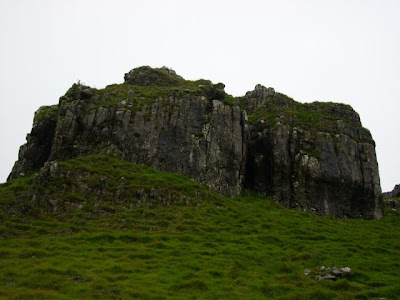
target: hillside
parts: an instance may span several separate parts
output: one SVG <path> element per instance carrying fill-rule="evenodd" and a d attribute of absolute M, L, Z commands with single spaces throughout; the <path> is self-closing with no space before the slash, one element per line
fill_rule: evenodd
<path fill-rule="evenodd" d="M 285 299 L 395 299 L 400 293 L 399 267 L 400 237 L 398 211 L 390 210 L 384 218 L 375 143 L 369 131 L 363 127 L 359 115 L 348 105 L 328 102 L 301 103 L 260 84 L 240 98 L 226 94 L 224 84 L 202 79 L 195 81 L 186 80 L 170 69 L 145 67 L 134 68 L 124 76 L 124 82 L 99 89 L 76 83 L 60 98 L 58 104 L 39 108 L 35 115 L 32 128 L 6 183 L 0 185 L 0 298 L 14 299 Z M 317 280 L 323 266 L 346 268 L 346 277 L 335 276 L 334 280 Z"/>
<path fill-rule="evenodd" d="M 378 221 L 336 219 L 288 209 L 265 198 L 246 193 L 236 198 L 222 196 L 184 176 L 163 172 L 105 155 L 90 155 L 54 164 L 47 164 L 45 168 L 0 185 L 0 298 L 13 299 L 105 299 L 127 299 L 131 298 L 152 299 L 219 299 L 223 298 L 282 299 L 394 299 L 400 294 L 399 265 L 400 246 L 399 217 L 387 216 Z M 304 275 L 304 270 L 320 266 L 350 267 L 352 271 L 350 278 L 318 282 Z"/>

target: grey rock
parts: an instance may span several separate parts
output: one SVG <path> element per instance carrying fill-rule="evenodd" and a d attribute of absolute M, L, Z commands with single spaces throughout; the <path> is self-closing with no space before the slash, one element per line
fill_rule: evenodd
<path fill-rule="evenodd" d="M 335 280 L 339 277 L 340 278 L 348 277 L 351 273 L 351 269 L 348 267 L 341 268 L 333 267 L 326 267 L 322 266 L 318 268 L 308 269 L 304 270 L 305 275 L 310 277 L 318 281 L 327 280 Z"/>
<path fill-rule="evenodd" d="M 382 196 L 384 205 L 390 209 L 394 211 L 396 211 L 399 207 L 400 209 L 400 185 L 395 185 L 395 186 L 392 191 L 383 193 Z"/>
<path fill-rule="evenodd" d="M 390 199 L 385 202 L 387 207 L 391 208 L 389 209 L 393 209 L 397 210 L 395 209 L 400 208 L 400 201 L 392 199 Z"/>
<path fill-rule="evenodd" d="M 345 268 L 341 268 L 340 271 L 341 271 L 343 275 L 349 275 L 351 272 L 351 268 L 347 267 L 343 267 Z"/>
<path fill-rule="evenodd" d="M 144 66 L 142 67 L 136 68 L 125 74 L 124 78 L 126 83 L 134 85 L 149 86 L 147 85 L 170 86 L 175 86 L 179 84 L 179 82 L 184 79 L 178 75 L 171 69 L 165 67 L 161 68 L 156 68 L 154 69 L 148 66 Z"/>
<path fill-rule="evenodd" d="M 332 269 L 332 274 L 335 276 L 341 276 L 342 272 L 336 269 L 334 269 L 333 271 Z"/>
<path fill-rule="evenodd" d="M 27 137 L 27 143 L 20 147 L 18 159 L 15 163 L 13 168 L 7 180 L 9 180 L 23 176 L 27 173 L 39 168 L 42 167 L 49 157 L 51 150 L 57 122 L 57 119 L 50 116 L 41 120 L 35 120 L 31 133 Z M 35 116 L 41 110 L 39 109 Z"/>
<path fill-rule="evenodd" d="M 206 93 L 204 94 L 208 99 L 215 100 L 223 100 L 226 96 L 225 89 L 224 91 L 225 86 L 223 83 L 219 83 L 217 84 L 213 84 L 201 87 L 201 91 L 202 90 Z"/>
<path fill-rule="evenodd" d="M 112 153 L 122 159 L 150 166 L 163 171 L 182 173 L 220 193 L 232 196 L 238 195 L 244 188 L 269 197 L 289 207 L 343 218 L 382 218 L 382 204 L 380 182 L 374 142 L 369 131 L 362 127 L 358 114 L 348 106 L 334 103 L 321 104 L 317 103 L 302 104 L 261 85 L 237 100 L 241 106 L 231 106 L 223 103 L 226 95 L 223 83 L 213 84 L 204 80 L 198 91 L 186 89 L 180 85 L 185 80 L 169 68 L 153 69 L 149 67 L 139 67 L 125 74 L 125 82 L 122 86 L 129 88 L 128 94 L 135 93 L 133 86 L 150 86 L 158 92 L 170 88 L 168 93 L 137 107 L 127 99 L 119 100 L 115 106 L 101 105 L 106 99 L 96 96 L 96 90 L 81 84 L 74 84 L 60 100 L 58 106 L 48 109 L 51 113 L 45 114 L 40 110 L 26 144 L 21 146 L 18 160 L 9 176 L 9 180 L 43 167 L 43 179 L 55 172 L 46 162 L 60 161 L 96 152 Z M 145 97 L 140 94 L 134 99 Z M 248 113 L 252 118 L 249 122 Z"/>
<path fill-rule="evenodd" d="M 395 185 L 395 186 L 392 191 L 383 193 L 382 196 L 384 200 L 394 199 L 395 198 L 400 197 L 400 183 L 399 185 Z"/>
<path fill-rule="evenodd" d="M 255 85 L 255 89 L 246 93 L 246 97 L 257 99 L 265 100 L 269 97 L 274 95 L 275 94 L 275 90 L 272 88 L 271 87 L 267 88 L 264 86 L 260 84 Z"/>
<path fill-rule="evenodd" d="M 257 108 L 262 107 L 262 106 L 267 100 L 271 100 L 274 96 L 275 94 L 275 90 L 270 87 L 268 88 L 258 83 L 253 91 L 246 92 L 245 99 L 249 99 L 246 102 L 246 110 L 248 114 L 252 114 Z"/>
<path fill-rule="evenodd" d="M 72 100 L 81 100 L 90 98 L 92 95 L 91 87 L 83 85 L 80 81 L 78 83 L 74 83 L 71 87 L 66 93 L 65 95 L 60 98 L 60 103 L 61 101 Z"/>
<path fill-rule="evenodd" d="M 342 125 L 341 129 L 329 120 L 318 126 L 302 126 L 289 116 L 282 114 L 279 121 L 261 122 L 250 127 L 250 136 L 247 150 L 245 188 L 255 191 L 260 194 L 271 197 L 276 201 L 289 207 L 344 218 L 362 218 L 369 219 L 382 217 L 382 208 L 381 191 L 378 166 L 375 150 L 375 144 L 368 130 L 362 127 L 358 114 L 345 105 L 333 104 L 322 106 L 311 104 L 302 108 L 295 102 L 284 97 L 278 98 L 275 94 L 274 99 L 263 102 L 257 110 L 261 108 L 267 111 L 268 107 L 264 108 L 265 103 L 275 109 L 282 107 L 291 111 L 308 110 L 316 115 L 347 120 Z M 253 99 L 247 99 L 250 103 Z"/>
<path fill-rule="evenodd" d="M 315 279 L 318 281 L 327 280 L 336 280 L 336 277 L 334 275 L 328 274 L 326 275 L 317 275 Z"/>
<path fill-rule="evenodd" d="M 107 149 L 124 159 L 156 168 L 165 171 L 185 174 L 198 181 L 223 194 L 232 196 L 240 194 L 245 171 L 244 161 L 248 132 L 248 128 L 245 121 L 246 113 L 238 108 L 225 105 L 221 102 L 216 100 L 210 101 L 202 96 L 194 96 L 188 99 L 172 98 L 168 99 L 168 105 L 161 104 L 162 99 L 133 113 L 129 110 L 122 108 L 117 110 L 113 107 L 106 108 L 100 107 L 89 112 L 84 109 L 84 105 L 90 104 L 87 99 L 64 101 L 60 104 L 61 115 L 54 126 L 41 134 L 46 135 L 49 130 L 56 131 L 45 154 L 37 144 L 36 139 L 31 142 L 36 135 L 36 131 L 32 131 L 30 139 L 20 152 L 21 158 L 16 164 L 9 178 L 14 178 L 24 171 L 29 171 L 36 167 L 43 166 L 45 161 L 64 160 L 95 152 L 101 144 Z M 31 155 L 27 155 L 26 149 L 33 148 Z M 37 162 L 37 154 L 41 154 L 43 158 Z M 152 117 L 147 118 L 149 109 Z"/>
<path fill-rule="evenodd" d="M 93 94 L 91 90 L 87 88 L 85 89 L 83 89 L 81 93 L 83 99 L 87 99 L 91 98 Z"/>

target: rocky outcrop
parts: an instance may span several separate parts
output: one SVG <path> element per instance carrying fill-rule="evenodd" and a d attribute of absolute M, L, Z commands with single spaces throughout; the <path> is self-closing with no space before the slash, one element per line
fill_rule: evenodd
<path fill-rule="evenodd" d="M 382 196 L 384 200 L 387 200 L 396 198 L 400 197 L 400 184 L 397 185 L 396 184 L 392 191 L 383 193 Z"/>
<path fill-rule="evenodd" d="M 380 218 L 382 214 L 380 182 L 374 142 L 368 130 L 362 127 L 358 115 L 349 107 L 341 104 L 327 103 L 315 103 L 306 105 L 297 103 L 283 95 L 271 93 L 266 99 L 262 100 L 256 95 L 254 100 L 258 105 L 254 112 L 253 124 L 248 145 L 245 187 L 268 196 L 272 196 L 275 201 L 280 202 L 289 207 L 330 215 L 344 217 Z M 244 102 L 252 104 L 253 93 Z"/>
<path fill-rule="evenodd" d="M 186 205 L 192 205 L 196 204 L 196 199 L 176 189 L 169 189 L 163 186 L 154 187 L 149 189 L 132 185 L 128 179 L 122 176 L 114 177 L 104 172 L 95 175 L 99 176 L 96 183 L 93 183 L 94 178 L 94 174 L 87 169 L 79 168 L 71 170 L 55 161 L 49 161 L 42 167 L 40 171 L 34 179 L 34 188 L 26 195 L 22 195 L 30 201 L 29 206 L 26 205 L 22 208 L 33 210 L 29 213 L 33 214 L 37 206 L 43 211 L 54 212 L 65 212 L 76 209 L 89 209 L 93 212 L 102 213 L 113 212 L 109 205 L 112 204 L 118 207 L 122 210 L 140 206 L 153 204 L 157 206 Z M 198 190 L 196 196 L 200 198 L 202 195 Z M 98 159 L 105 159 L 99 155 Z"/>
<path fill-rule="evenodd" d="M 153 85 L 162 86 L 175 86 L 179 85 L 183 81 L 184 81 L 182 77 L 176 74 L 175 71 L 166 67 L 158 68 L 154 69 L 148 66 L 141 66 L 143 67 L 136 68 L 125 74 L 124 78 L 126 83 L 143 86 Z"/>
<path fill-rule="evenodd" d="M 384 205 L 389 208 L 393 210 L 396 210 L 400 208 L 400 185 L 395 185 L 394 189 L 392 191 L 383 193 L 382 196 Z"/>
<path fill-rule="evenodd" d="M 23 176 L 28 172 L 42 167 L 49 157 L 52 147 L 53 139 L 57 122 L 57 114 L 58 106 L 51 106 L 49 107 L 42 107 L 36 112 L 31 133 L 27 135 L 27 143 L 21 146 L 19 152 L 18 160 L 15 164 L 7 180 Z"/>
<path fill-rule="evenodd" d="M 270 88 L 259 85 L 243 97 L 235 99 L 225 93 L 223 84 L 213 84 L 207 80 L 187 81 L 168 68 L 154 69 L 142 66 L 125 74 L 125 83 L 98 90 L 75 83 L 60 100 L 59 105 L 48 112 L 48 116 L 37 119 L 25 146 L 21 147 L 19 158 L 10 175 L 10 179 L 40 167 L 47 161 L 58 161 L 98 152 L 112 153 L 125 160 L 147 165 L 165 171 L 184 174 L 220 193 L 232 196 L 238 195 L 244 188 L 269 197 L 290 207 L 340 217 L 380 218 L 382 214 L 380 184 L 374 142 L 368 130 L 362 127 L 358 114 L 347 105 L 330 103 L 300 104 Z"/>
<path fill-rule="evenodd" d="M 64 160 L 95 152 L 113 153 L 124 159 L 153 167 L 160 170 L 185 174 L 216 191 L 226 195 L 237 195 L 241 192 L 244 173 L 247 134 L 246 113 L 238 107 L 225 105 L 220 101 L 208 98 L 200 91 L 196 94 L 170 95 L 168 90 L 164 95 L 150 101 L 144 101 L 140 107 L 134 107 L 134 100 L 124 99 L 111 106 L 107 103 L 110 98 L 87 97 L 89 89 L 75 84 L 60 101 L 54 137 L 50 136 L 50 129 L 48 128 L 42 132 L 33 129 L 27 144 L 22 147 L 20 153 L 22 160 L 17 162 L 9 178 L 19 177 L 21 165 L 24 173 L 43 165 L 46 160 Z M 44 153 L 40 166 L 29 156 L 24 156 L 25 148 L 33 148 L 32 153 L 43 155 L 40 148 L 29 141 L 47 133 L 52 140 L 51 148 Z M 124 88 L 130 89 L 129 85 L 125 84 Z M 92 94 L 97 94 L 93 89 Z"/>
<path fill-rule="evenodd" d="M 351 272 L 351 268 L 347 267 L 340 268 L 334 267 L 329 267 L 321 266 L 323 267 L 319 267 L 310 269 L 306 269 L 304 272 L 305 276 L 308 276 L 318 281 L 329 280 L 335 280 L 339 278 L 345 278 L 350 276 Z"/>

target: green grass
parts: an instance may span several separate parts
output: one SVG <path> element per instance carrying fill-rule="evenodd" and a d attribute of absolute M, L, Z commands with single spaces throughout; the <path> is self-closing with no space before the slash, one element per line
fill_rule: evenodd
<path fill-rule="evenodd" d="M 146 117 L 151 118 L 152 106 L 156 101 L 159 105 L 170 106 L 171 110 L 176 104 L 176 99 L 183 100 L 195 97 L 204 96 L 210 100 L 217 99 L 230 106 L 236 105 L 236 101 L 234 97 L 222 91 L 221 95 L 215 93 L 219 86 L 218 84 L 214 85 L 211 81 L 202 79 L 196 80 L 186 80 L 175 74 L 170 74 L 167 68 L 151 68 L 147 66 L 143 66 L 133 70 L 128 74 L 128 78 L 125 83 L 119 84 L 111 84 L 102 89 L 91 88 L 83 85 L 79 82 L 75 84 L 61 97 L 62 101 L 73 101 L 80 98 L 81 90 L 86 89 L 90 90 L 90 96 L 84 96 L 91 99 L 84 99 L 80 108 L 89 111 L 100 108 L 118 107 L 131 110 L 134 113 L 145 108 Z M 40 110 L 40 118 L 45 118 L 47 115 L 44 110 Z"/>
<path fill-rule="evenodd" d="M 315 158 L 320 159 L 321 156 L 320 152 L 315 149 L 312 150 L 307 153 L 310 157 L 314 157 Z"/>
<path fill-rule="evenodd" d="M 46 119 L 50 120 L 54 120 L 57 118 L 58 110 L 58 105 L 53 105 L 49 106 L 41 106 L 36 112 L 34 118 L 34 122 L 38 122 Z"/>
<path fill-rule="evenodd" d="M 126 84 L 127 83 L 109 85 L 103 89 L 91 89 L 93 93 L 92 104 L 85 108 L 91 110 L 101 107 L 117 107 L 117 105 L 123 101 L 125 101 L 124 106 L 129 107 L 132 112 L 135 112 L 145 106 L 150 106 L 157 101 L 163 105 L 171 105 L 170 97 L 181 99 L 185 99 L 195 96 L 203 96 L 207 94 L 207 90 L 212 88 L 212 83 L 207 80 L 201 79 L 196 81 L 182 80 L 176 85 L 165 86 L 151 85 L 146 86 Z M 230 95 L 226 95 L 225 99 L 223 99 L 223 103 L 227 105 L 235 105 L 235 98 Z"/>
<path fill-rule="evenodd" d="M 237 103 L 236 98 L 230 95 L 228 95 L 223 99 L 223 103 L 230 106 L 235 106 Z"/>
<path fill-rule="evenodd" d="M 22 201 L 24 192 L 35 178 L 34 174 L 0 186 L 0 298 L 17 299 L 191 299 L 376 299 L 382 297 L 395 300 L 400 293 L 399 260 L 400 250 L 400 218 L 389 215 L 378 221 L 333 219 L 284 208 L 268 199 L 249 194 L 234 198 L 222 197 L 183 176 L 161 172 L 106 156 L 93 155 L 61 163 L 61 172 L 75 178 L 72 184 L 91 184 L 94 192 L 99 178 L 108 183 L 111 190 L 117 187 L 121 176 L 125 177 L 128 194 L 142 188 L 147 190 L 167 188 L 177 200 L 171 206 L 163 205 L 159 198 L 148 199 L 139 205 L 127 196 L 127 204 L 122 205 L 113 197 L 101 203 L 109 208 L 73 209 L 62 212 L 39 211 L 35 217 L 20 213 L 8 214 L 6 208 L 17 197 Z M 321 266 L 351 267 L 351 277 L 333 282 L 317 282 L 303 275 L 303 269 Z M 60 183 L 56 177 L 53 182 L 54 191 L 47 185 L 46 190 L 64 200 L 77 193 L 61 194 Z M 93 205 L 90 194 L 79 193 L 75 200 Z M 182 196 L 189 202 L 181 201 Z"/>
<path fill-rule="evenodd" d="M 337 121 L 340 120 L 349 126 L 360 126 L 357 124 L 353 124 L 353 120 L 347 118 L 343 113 L 343 111 L 352 112 L 351 106 L 344 104 L 328 102 L 323 102 L 301 103 L 295 101 L 284 94 L 276 93 L 259 106 L 253 113 L 249 115 L 249 124 L 256 125 L 266 121 L 268 125 L 273 125 L 278 122 L 289 125 L 308 130 L 314 133 L 319 132 L 339 133 L 342 131 L 338 126 Z M 242 97 L 240 105 L 245 110 L 249 100 Z"/>

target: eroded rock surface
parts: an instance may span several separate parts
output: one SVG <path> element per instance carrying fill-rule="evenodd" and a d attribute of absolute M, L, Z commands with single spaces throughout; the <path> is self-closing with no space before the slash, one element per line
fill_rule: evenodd
<path fill-rule="evenodd" d="M 383 193 L 382 196 L 384 200 L 388 200 L 400 197 L 400 184 L 397 185 L 396 184 L 392 191 Z"/>
<path fill-rule="evenodd" d="M 35 118 L 34 125 L 25 145 L 21 147 L 19 157 L 8 179 L 16 178 L 41 167 L 48 161 L 59 161 L 92 153 L 112 153 L 123 159 L 150 166 L 164 171 L 182 173 L 220 193 L 232 196 L 238 195 L 244 188 L 269 197 L 290 207 L 340 217 L 380 218 L 382 214 L 381 190 L 374 142 L 369 131 L 362 127 L 359 116 L 351 107 L 341 104 L 316 102 L 308 104 L 301 104 L 269 88 L 259 85 L 243 97 L 235 98 L 225 93 L 223 84 L 213 84 L 208 80 L 187 81 L 168 68 L 154 69 L 147 67 L 140 67 L 125 74 L 125 83 L 98 90 L 79 84 L 74 84 L 60 100 L 59 105 L 39 110 Z"/>
<path fill-rule="evenodd" d="M 225 105 L 220 101 L 202 95 L 205 91 L 201 90 L 197 94 L 187 93 L 172 95 L 168 91 L 151 101 L 143 101 L 141 106 L 134 106 L 135 102 L 125 98 L 109 106 L 103 103 L 112 99 L 113 95 L 103 98 L 89 97 L 88 87 L 74 85 L 60 101 L 57 116 L 57 122 L 43 121 L 39 122 L 41 130 L 35 124 L 26 145 L 20 149 L 20 159 L 15 166 L 9 178 L 16 178 L 21 174 L 42 166 L 46 160 L 64 160 L 95 152 L 111 152 L 123 159 L 150 166 L 160 170 L 185 174 L 196 180 L 223 194 L 234 196 L 240 193 L 244 176 L 246 145 L 248 132 L 246 120 L 246 112 L 235 106 Z M 39 140 L 43 136 L 49 137 L 44 141 Z M 224 90 L 219 85 L 218 90 Z M 46 151 L 41 150 L 46 147 Z"/>
<path fill-rule="evenodd" d="M 384 203 L 385 206 L 393 210 L 396 210 L 400 208 L 400 185 L 395 185 L 395 186 L 392 191 L 383 193 L 382 196 Z"/>
<path fill-rule="evenodd" d="M 323 103 L 300 104 L 280 94 L 271 93 L 263 100 L 258 93 L 249 93 L 243 101 L 252 108 L 253 112 L 251 116 L 253 123 L 248 145 L 245 187 L 249 189 L 273 198 L 289 207 L 342 217 L 380 218 L 382 214 L 380 194 L 381 192 L 378 165 L 375 153 L 375 144 L 369 131 L 362 127 L 358 114 L 345 104 Z M 254 109 L 253 101 L 258 104 Z"/>

